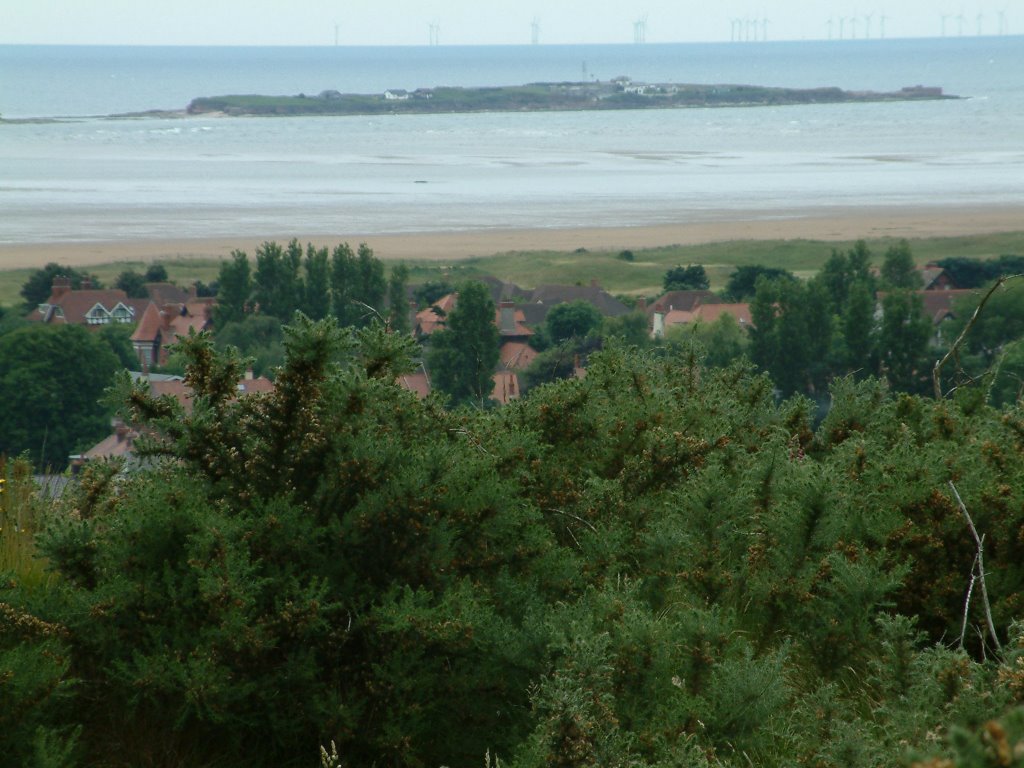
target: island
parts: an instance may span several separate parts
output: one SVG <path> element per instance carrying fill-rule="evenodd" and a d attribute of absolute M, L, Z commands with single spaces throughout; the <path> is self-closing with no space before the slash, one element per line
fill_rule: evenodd
<path fill-rule="evenodd" d="M 944 94 L 941 87 L 911 86 L 893 92 L 851 91 L 836 87 L 790 88 L 727 84 L 639 83 L 624 76 L 609 81 L 540 83 L 499 87 L 438 87 L 413 90 L 395 89 L 376 94 L 349 94 L 327 89 L 316 95 L 299 94 L 294 96 L 232 95 L 195 98 L 186 109 L 188 115 L 272 116 L 411 114 L 448 113 L 607 110 L 762 106 L 954 99 L 961 97 Z"/>

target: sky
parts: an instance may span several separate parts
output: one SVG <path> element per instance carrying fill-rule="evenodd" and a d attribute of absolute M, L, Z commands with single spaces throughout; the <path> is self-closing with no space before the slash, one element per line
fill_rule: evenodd
<path fill-rule="evenodd" d="M 428 45 L 433 37 L 442 45 L 530 44 L 535 33 L 540 44 L 632 43 L 640 33 L 647 43 L 728 41 L 732 39 L 783 40 L 881 37 L 926 37 L 1024 32 L 1024 0 L 622 0 L 612 3 L 595 0 L 1 0 L 0 44 L 206 45 Z"/>

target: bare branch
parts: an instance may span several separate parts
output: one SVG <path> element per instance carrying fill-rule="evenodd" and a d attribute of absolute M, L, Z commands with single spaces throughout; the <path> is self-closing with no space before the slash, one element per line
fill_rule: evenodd
<path fill-rule="evenodd" d="M 984 539 L 979 535 L 971 517 L 952 480 L 948 484 L 967 523 L 977 548 L 976 563 L 977 578 L 980 583 L 982 600 L 988 631 L 997 649 L 1001 651 L 1001 644 L 997 635 L 992 617 L 990 603 L 987 593 L 983 557 L 983 545 Z"/>
<path fill-rule="evenodd" d="M 963 648 L 968 621 L 970 607 L 973 591 L 977 578 L 976 570 L 978 561 L 976 556 L 971 568 L 971 574 L 970 581 L 965 599 L 963 613 L 961 630 L 959 640 L 959 646 Z"/>
<path fill-rule="evenodd" d="M 572 513 L 566 512 L 559 509 L 549 508 L 544 511 L 553 512 L 571 518 L 591 529 L 595 534 L 598 533 L 596 527 L 586 520 Z"/>
<path fill-rule="evenodd" d="M 938 401 L 943 399 L 941 383 L 941 373 L 943 368 L 950 359 L 958 357 L 959 349 L 967 335 L 977 321 L 985 305 L 994 293 L 998 289 L 1010 280 L 1024 276 L 1020 274 L 999 277 L 982 299 L 966 325 L 945 355 L 935 363 L 933 370 L 933 381 L 935 397 Z"/>

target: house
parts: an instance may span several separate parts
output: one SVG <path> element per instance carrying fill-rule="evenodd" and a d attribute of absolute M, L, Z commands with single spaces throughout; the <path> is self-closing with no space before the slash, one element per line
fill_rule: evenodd
<path fill-rule="evenodd" d="M 631 311 L 629 307 L 601 288 L 597 281 L 591 281 L 589 286 L 573 285 L 542 285 L 531 291 L 524 291 L 524 299 L 518 306 L 523 310 L 525 323 L 532 326 L 540 325 L 545 321 L 549 311 L 559 304 L 577 301 L 585 301 L 595 306 L 604 317 L 615 317 L 627 314 Z"/>
<path fill-rule="evenodd" d="M 389 89 L 384 92 L 384 98 L 389 101 L 396 100 L 407 100 L 410 98 L 410 94 L 405 89 Z"/>
<path fill-rule="evenodd" d="M 168 360 L 170 347 L 177 343 L 178 338 L 188 336 L 190 332 L 197 332 L 207 329 L 211 324 L 212 303 L 198 300 L 190 303 L 167 303 L 160 307 L 154 302 L 150 301 L 131 338 L 131 342 L 142 367 L 147 370 L 151 365 L 165 365 Z"/>
<path fill-rule="evenodd" d="M 696 322 L 713 323 L 724 315 L 731 315 L 742 328 L 753 328 L 749 303 L 728 303 L 720 302 L 710 304 L 698 304 L 690 310 L 671 309 L 666 312 L 660 303 L 655 306 L 652 316 L 652 324 L 651 335 L 655 338 L 663 337 L 667 330 L 673 326 L 690 324 Z"/>
<path fill-rule="evenodd" d="M 54 277 L 50 297 L 27 316 L 28 321 L 49 324 L 64 324 L 97 327 L 114 324 L 135 324 L 150 299 L 130 299 L 124 291 L 119 289 L 93 289 L 89 281 L 84 281 L 82 289 L 72 289 L 70 277 Z"/>
<path fill-rule="evenodd" d="M 917 269 L 922 279 L 922 286 L 925 291 L 937 291 L 954 290 L 958 288 L 945 269 L 934 264 L 929 264 Z"/>

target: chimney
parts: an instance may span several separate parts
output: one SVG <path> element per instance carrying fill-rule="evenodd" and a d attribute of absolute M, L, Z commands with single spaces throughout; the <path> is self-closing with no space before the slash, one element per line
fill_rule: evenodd
<path fill-rule="evenodd" d="M 87 276 L 82 279 L 81 284 L 81 290 L 90 290 L 94 287 L 91 278 L 92 277 Z"/>
<path fill-rule="evenodd" d="M 244 381 L 254 381 L 254 371 L 251 365 L 246 369 L 244 376 Z"/>
<path fill-rule="evenodd" d="M 72 290 L 70 278 L 65 276 L 55 276 L 52 282 L 51 293 L 51 298 L 57 299 L 68 293 Z"/>
<path fill-rule="evenodd" d="M 194 303 L 198 298 L 198 285 L 194 282 L 189 286 L 188 297 L 188 303 Z"/>
<path fill-rule="evenodd" d="M 502 301 L 500 304 L 500 315 L 499 332 L 505 334 L 514 334 L 516 330 L 515 317 L 515 306 L 513 302 L 509 301 Z"/>
<path fill-rule="evenodd" d="M 646 297 L 642 296 L 637 299 L 636 309 L 642 312 L 646 312 L 647 308 L 647 301 Z"/>

